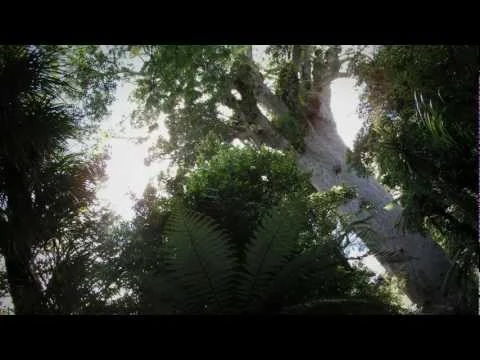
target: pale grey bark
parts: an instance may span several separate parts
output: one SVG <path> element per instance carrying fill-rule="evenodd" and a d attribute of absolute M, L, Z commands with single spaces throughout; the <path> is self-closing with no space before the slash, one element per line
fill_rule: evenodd
<path fill-rule="evenodd" d="M 345 161 L 347 148 L 337 131 L 330 108 L 330 88 L 326 87 L 319 95 L 320 99 L 319 113 L 322 120 L 315 126 L 311 127 L 305 139 L 306 151 L 297 157 L 300 168 L 312 172 L 311 182 L 318 191 L 328 190 L 335 185 L 346 184 L 355 187 L 359 198 L 344 208 L 345 212 L 352 213 L 357 210 L 359 201 L 367 200 L 375 206 L 374 215 L 370 221 L 370 225 L 376 236 L 366 241 L 368 246 L 372 247 L 382 254 L 376 256 L 379 261 L 386 269 L 390 273 L 406 280 L 406 293 L 413 302 L 425 307 L 427 311 L 434 308 L 441 313 L 456 303 L 455 296 L 460 292 L 454 288 L 453 297 L 447 298 L 442 294 L 442 284 L 451 265 L 450 261 L 437 243 L 431 239 L 411 232 L 403 233 L 397 225 L 401 215 L 401 209 L 397 206 L 388 211 L 384 207 L 392 201 L 392 196 L 373 178 L 365 178 L 357 176 L 353 171 L 348 171 Z M 333 170 L 335 166 L 340 166 L 341 170 L 338 174 Z"/>
<path fill-rule="evenodd" d="M 392 201 L 392 197 L 384 187 L 373 178 L 365 178 L 358 176 L 352 171 L 347 170 L 346 159 L 347 148 L 337 131 L 334 119 L 330 107 L 330 84 L 336 77 L 347 75 L 339 72 L 338 58 L 330 56 L 324 66 L 327 70 L 320 74 L 312 74 L 316 81 L 309 95 L 315 108 L 307 112 L 309 128 L 305 141 L 305 150 L 296 158 L 301 169 L 312 173 L 311 182 L 318 191 L 325 191 L 336 185 L 344 184 L 355 187 L 359 197 L 341 210 L 350 214 L 357 211 L 360 200 L 367 200 L 375 206 L 374 217 L 369 221 L 375 236 L 366 241 L 368 247 L 375 248 L 379 262 L 385 267 L 388 272 L 405 280 L 407 296 L 418 305 L 423 307 L 426 312 L 446 313 L 457 306 L 462 291 L 454 284 L 450 285 L 450 295 L 446 297 L 442 289 L 446 275 L 451 267 L 451 262 L 438 244 L 433 240 L 417 233 L 403 232 L 396 226 L 401 216 L 402 209 L 396 206 L 387 211 L 384 207 Z M 237 106 L 236 110 L 243 112 L 245 116 L 255 120 L 262 127 L 262 132 L 256 134 L 256 140 L 274 148 L 283 149 L 288 148 L 288 141 L 276 131 L 260 110 L 250 102 L 248 108 Z M 253 76 L 256 84 L 251 84 L 256 100 L 277 117 L 287 113 L 288 109 L 281 99 L 271 92 L 258 72 Z M 241 97 L 249 95 L 245 93 Z"/>

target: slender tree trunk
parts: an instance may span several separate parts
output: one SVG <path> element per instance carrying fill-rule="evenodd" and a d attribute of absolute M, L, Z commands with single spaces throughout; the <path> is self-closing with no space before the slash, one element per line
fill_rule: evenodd
<path fill-rule="evenodd" d="M 10 293 L 15 307 L 15 314 L 41 314 L 46 312 L 41 286 L 38 280 L 35 276 L 31 268 L 32 248 L 34 241 L 34 234 L 28 220 L 31 219 L 31 195 L 20 171 L 15 165 L 9 164 L 5 169 L 5 183 L 7 191 L 7 202 L 8 226 L 4 234 L 1 234 L 0 249 L 4 256 Z"/>
<path fill-rule="evenodd" d="M 43 303 L 43 296 L 40 285 L 32 274 L 28 266 L 25 265 L 26 259 L 21 259 L 17 256 L 13 255 L 5 255 L 5 261 L 10 292 L 15 309 L 15 315 L 34 314 L 44 314 L 46 310 Z"/>

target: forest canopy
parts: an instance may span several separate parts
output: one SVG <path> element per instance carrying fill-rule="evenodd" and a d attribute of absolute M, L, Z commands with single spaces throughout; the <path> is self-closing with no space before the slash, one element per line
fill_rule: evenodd
<path fill-rule="evenodd" d="M 144 45 L 140 46 L 54 45 L 1 45 L 0 56 L 0 252 L 6 265 L 0 271 L 0 295 L 11 297 L 15 314 L 402 314 L 407 313 L 478 314 L 478 151 L 476 140 L 478 113 L 478 46 L 448 45 L 329 46 L 325 45 L 272 45 L 265 48 L 262 60 L 254 56 L 252 46 L 214 45 Z M 133 127 L 144 130 L 148 136 L 159 136 L 144 159 L 147 164 L 169 159 L 170 164 L 135 202 L 133 219 L 123 219 L 98 199 L 98 189 L 107 179 L 106 165 L 109 155 L 100 130 L 112 110 L 117 87 L 126 82 L 133 84 L 132 100 L 136 106 L 128 119 Z M 360 109 L 363 125 L 350 150 L 339 136 L 331 109 L 331 83 L 338 78 L 355 79 L 362 88 Z M 388 270 L 386 276 L 376 276 L 358 261 L 371 254 Z M 350 255 L 360 239 L 367 249 L 363 256 Z M 401 295 L 406 294 L 417 310 L 407 309 Z M 158 135 L 159 126 L 169 132 Z"/>

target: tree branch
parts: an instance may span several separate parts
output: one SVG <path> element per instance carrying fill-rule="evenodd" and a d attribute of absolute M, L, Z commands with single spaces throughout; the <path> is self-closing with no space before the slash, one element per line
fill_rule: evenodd
<path fill-rule="evenodd" d="M 225 95 L 224 93 L 222 100 L 223 104 L 233 110 L 237 110 L 240 102 L 230 93 L 226 93 Z"/>
<path fill-rule="evenodd" d="M 361 260 L 371 255 L 373 255 L 369 253 L 371 252 L 367 252 L 366 254 L 360 256 L 354 257 L 348 257 L 345 259 L 350 260 Z"/>
<path fill-rule="evenodd" d="M 348 56 L 344 58 L 339 58 L 339 62 L 340 66 L 347 62 L 348 61 L 352 60 L 353 58 L 353 56 Z"/>
<path fill-rule="evenodd" d="M 263 115 L 256 104 L 252 106 L 247 102 L 242 101 L 239 107 L 239 111 L 242 113 L 243 117 L 248 118 L 251 123 L 257 124 L 260 128 L 251 138 L 256 142 L 264 143 L 269 145 L 270 147 L 278 149 L 285 149 L 289 147 L 289 142 L 274 129 L 269 119 Z"/>
<path fill-rule="evenodd" d="M 295 71 L 299 71 L 300 68 L 303 61 L 303 53 L 302 55 L 303 50 L 303 46 L 301 45 L 295 45 L 293 46 L 292 55 L 292 62 L 295 68 Z"/>
<path fill-rule="evenodd" d="M 348 78 L 352 76 L 349 73 L 345 72 L 338 72 L 335 76 L 335 78 Z"/>
<path fill-rule="evenodd" d="M 248 45 L 247 48 L 247 50 L 246 54 L 249 59 L 253 61 L 253 47 L 252 45 Z"/>
<path fill-rule="evenodd" d="M 141 76 L 145 75 L 144 72 L 140 71 L 135 71 L 130 69 L 126 67 L 122 67 L 118 72 L 118 74 L 121 74 L 133 76 Z"/>

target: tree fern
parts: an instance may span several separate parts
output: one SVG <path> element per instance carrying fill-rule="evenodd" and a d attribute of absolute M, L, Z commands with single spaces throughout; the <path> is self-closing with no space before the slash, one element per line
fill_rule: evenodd
<path fill-rule="evenodd" d="M 152 307 L 152 312 L 171 313 L 255 313 L 269 311 L 280 312 L 286 306 L 302 304 L 310 300 L 319 298 L 319 294 L 315 287 L 326 268 L 338 265 L 338 261 L 318 253 L 327 250 L 325 246 L 315 246 L 301 250 L 299 236 L 306 219 L 305 204 L 298 201 L 287 201 L 268 212 L 262 220 L 253 238 L 247 245 L 244 258 L 236 256 L 235 251 L 229 247 L 226 235 L 215 225 L 211 219 L 201 214 L 176 206 L 167 224 L 166 275 L 147 279 L 145 285 L 152 290 L 150 294 L 158 300 L 158 304 Z M 342 302 L 349 305 L 347 299 L 332 299 L 332 303 Z M 330 303 L 328 299 L 322 299 L 324 305 L 328 307 Z M 361 299 L 352 299 L 353 303 L 365 301 Z"/>

